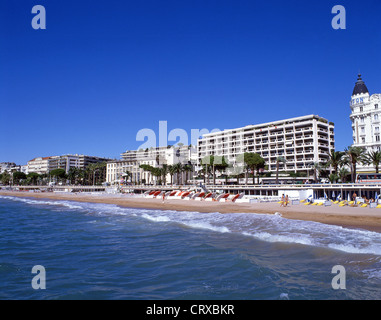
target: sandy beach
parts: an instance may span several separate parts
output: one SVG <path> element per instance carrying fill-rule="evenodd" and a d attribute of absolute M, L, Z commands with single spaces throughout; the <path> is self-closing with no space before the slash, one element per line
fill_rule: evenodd
<path fill-rule="evenodd" d="M 252 204 L 246 203 L 219 202 L 184 200 L 165 200 L 164 204 L 161 199 L 137 198 L 119 194 L 115 195 L 103 194 L 96 195 L 92 194 L 56 193 L 50 192 L 38 193 L 10 191 L 0 191 L 0 195 L 7 196 L 26 197 L 87 202 L 113 204 L 125 207 L 167 210 L 188 211 L 204 213 L 209 212 L 218 212 L 222 214 L 235 213 L 259 213 L 272 214 L 279 213 L 285 218 L 319 222 L 353 228 L 358 228 L 381 232 L 381 209 L 374 208 L 348 207 L 340 207 L 334 204 L 331 206 L 307 206 L 302 204 L 285 207 L 281 207 L 278 203 L 256 203 Z"/>

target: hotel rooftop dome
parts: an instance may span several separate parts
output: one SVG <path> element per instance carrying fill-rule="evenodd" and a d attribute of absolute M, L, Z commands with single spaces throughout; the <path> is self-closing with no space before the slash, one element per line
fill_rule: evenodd
<path fill-rule="evenodd" d="M 361 74 L 359 74 L 358 77 L 358 79 L 355 85 L 352 96 L 359 94 L 362 94 L 369 93 L 368 89 L 363 80 L 362 79 Z"/>

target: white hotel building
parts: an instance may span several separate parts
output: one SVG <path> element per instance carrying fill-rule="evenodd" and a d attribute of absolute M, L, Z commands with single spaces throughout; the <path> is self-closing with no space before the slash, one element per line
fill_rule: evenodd
<path fill-rule="evenodd" d="M 380 137 L 381 133 L 381 94 L 376 94 L 370 95 L 367 87 L 361 77 L 361 75 L 359 75 L 353 91 L 350 104 L 351 112 L 350 118 L 352 122 L 353 138 L 353 146 L 364 147 L 368 151 L 381 151 L 381 141 Z"/>
<path fill-rule="evenodd" d="M 245 127 L 206 134 L 198 142 L 198 163 L 200 164 L 204 156 L 213 155 L 223 156 L 233 167 L 242 165 L 237 162 L 237 156 L 247 152 L 258 153 L 264 158 L 270 172 L 276 172 L 277 157 L 282 157 L 286 159 L 286 163 L 280 163 L 279 170 L 282 171 L 302 172 L 300 171 L 308 172 L 312 175 L 311 167 L 313 163 L 323 163 L 329 161 L 329 152 L 335 148 L 334 133 L 334 124 L 323 118 L 316 115 L 309 115 L 300 117 L 256 125 L 249 125 Z"/>
<path fill-rule="evenodd" d="M 164 164 L 169 165 L 173 165 L 178 163 L 185 164 L 190 163 L 194 165 L 197 161 L 197 153 L 195 148 L 190 146 L 170 146 L 166 147 L 160 147 L 143 150 L 128 150 L 121 154 L 121 160 L 108 161 L 107 165 L 106 182 L 111 184 L 120 183 L 122 179 L 126 179 L 126 172 L 127 170 L 130 174 L 126 181 L 136 184 L 144 183 L 149 184 L 156 184 L 160 180 L 149 172 L 147 172 L 140 168 L 140 165 L 149 165 L 153 167 L 160 167 Z M 168 184 L 170 181 L 170 175 L 168 174 L 166 179 Z"/>

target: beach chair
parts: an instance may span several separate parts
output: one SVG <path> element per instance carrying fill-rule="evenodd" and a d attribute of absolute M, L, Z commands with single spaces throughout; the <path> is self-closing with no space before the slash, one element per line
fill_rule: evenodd
<path fill-rule="evenodd" d="M 304 202 L 303 205 L 310 205 L 312 203 L 308 202 Z"/>
<path fill-rule="evenodd" d="M 316 205 L 321 206 L 325 203 L 321 202 Z"/>
<path fill-rule="evenodd" d="M 333 204 L 338 204 L 340 202 L 338 201 L 333 201 L 332 200 Z"/>
<path fill-rule="evenodd" d="M 307 200 L 305 199 L 303 200 L 302 200 L 299 202 L 303 203 Z"/>
<path fill-rule="evenodd" d="M 310 205 L 317 205 L 319 203 L 315 202 Z"/>
<path fill-rule="evenodd" d="M 377 205 L 376 209 L 377 208 L 381 208 L 381 204 Z"/>
<path fill-rule="evenodd" d="M 345 201 L 341 203 L 340 202 L 339 207 L 347 206 L 347 203 Z"/>
<path fill-rule="evenodd" d="M 360 206 L 363 207 L 367 207 L 368 205 L 369 204 L 364 203 Z"/>

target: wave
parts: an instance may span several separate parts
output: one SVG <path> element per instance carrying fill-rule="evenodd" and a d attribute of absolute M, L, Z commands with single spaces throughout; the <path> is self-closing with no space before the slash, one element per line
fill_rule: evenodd
<path fill-rule="evenodd" d="M 381 255 L 381 234 L 376 232 L 345 228 L 340 226 L 328 225 L 316 222 L 286 219 L 279 214 L 273 215 L 268 214 L 236 213 L 225 214 L 170 211 L 143 209 L 123 208 L 116 205 L 95 203 L 80 203 L 69 201 L 47 200 L 43 199 L 39 200 L 6 196 L 0 196 L 0 199 L 5 199 L 23 202 L 29 205 L 39 205 L 62 206 L 71 210 L 76 210 L 90 214 L 127 216 L 136 219 L 144 219 L 152 223 L 159 223 L 163 225 L 170 223 L 183 227 L 224 234 L 232 234 L 244 236 L 271 243 L 287 243 L 324 248 L 354 254 L 364 254 Z"/>
<path fill-rule="evenodd" d="M 83 209 L 83 207 L 79 205 L 73 204 L 75 202 L 70 201 L 66 201 L 52 200 L 53 201 L 47 200 L 37 200 L 25 198 L 18 197 L 4 196 L 0 196 L 0 199 L 5 199 L 17 201 L 33 205 L 50 205 L 55 206 L 59 205 L 60 206 L 64 206 L 71 209 Z"/>

